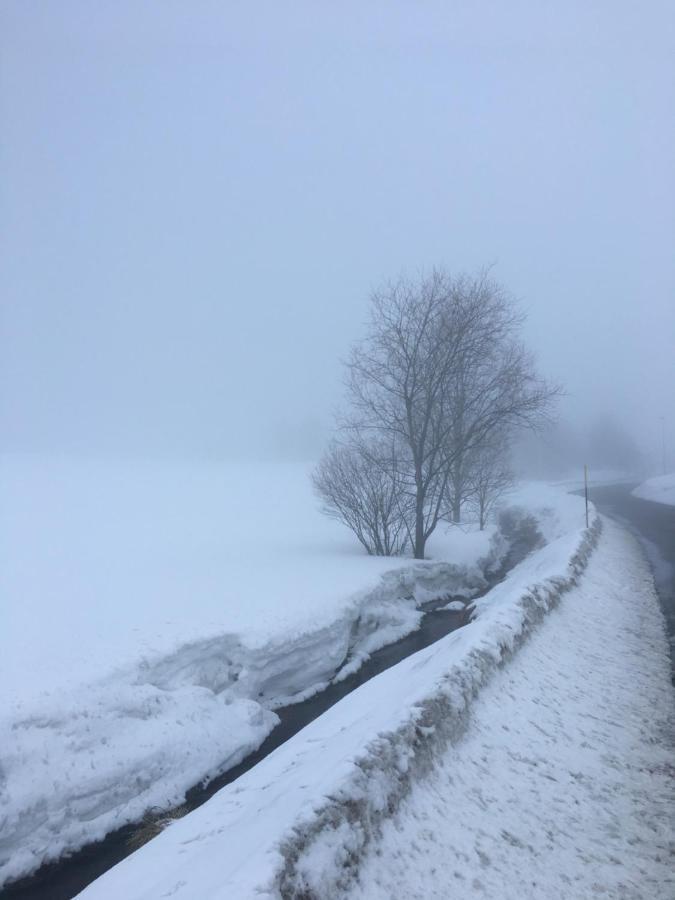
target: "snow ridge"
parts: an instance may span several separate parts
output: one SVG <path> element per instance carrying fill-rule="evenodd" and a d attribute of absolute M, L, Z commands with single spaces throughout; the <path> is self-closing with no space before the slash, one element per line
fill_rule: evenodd
<path fill-rule="evenodd" d="M 474 699 L 496 671 L 518 650 L 541 620 L 579 580 L 597 543 L 601 530 L 601 520 L 596 516 L 570 559 L 564 575 L 547 578 L 524 590 L 518 599 L 511 597 L 500 606 L 486 597 L 474 604 L 476 618 L 481 618 L 490 609 L 489 631 L 481 645 L 471 648 L 466 655 L 449 668 L 430 696 L 414 706 L 408 719 L 395 730 L 380 734 L 368 744 L 349 779 L 306 821 L 296 827 L 280 844 L 281 863 L 267 888 L 270 896 L 305 900 L 338 895 L 352 883 L 356 875 L 360 858 L 379 829 L 381 822 L 395 812 L 415 781 L 424 777 L 447 747 L 465 732 Z"/>

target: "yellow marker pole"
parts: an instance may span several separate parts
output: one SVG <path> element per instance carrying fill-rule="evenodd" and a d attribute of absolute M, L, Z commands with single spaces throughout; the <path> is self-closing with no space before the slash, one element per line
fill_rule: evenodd
<path fill-rule="evenodd" d="M 585 499 L 585 508 L 586 524 L 586 528 L 590 527 L 589 526 L 588 509 L 588 471 L 587 466 L 588 465 L 584 464 L 584 477 Z"/>

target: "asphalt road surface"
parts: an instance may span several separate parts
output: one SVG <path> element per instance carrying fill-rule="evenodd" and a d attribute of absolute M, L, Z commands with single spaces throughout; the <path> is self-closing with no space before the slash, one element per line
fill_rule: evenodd
<path fill-rule="evenodd" d="M 616 485 L 591 488 L 590 498 L 601 513 L 610 516 L 629 529 L 640 541 L 652 566 L 657 590 L 666 622 L 670 644 L 671 672 L 675 685 L 675 507 L 641 499 L 631 496 L 632 485 Z"/>

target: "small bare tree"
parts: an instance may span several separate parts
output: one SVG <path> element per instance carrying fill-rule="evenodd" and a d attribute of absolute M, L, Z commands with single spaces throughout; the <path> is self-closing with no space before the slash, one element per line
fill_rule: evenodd
<path fill-rule="evenodd" d="M 506 491 L 513 485 L 514 477 L 509 462 L 509 449 L 507 441 L 494 440 L 477 451 L 472 462 L 469 484 L 471 500 L 477 512 L 480 530 L 484 530 L 490 514 Z"/>
<path fill-rule="evenodd" d="M 399 467 L 395 450 L 391 447 L 386 448 L 381 444 L 352 443 L 346 446 L 335 444 L 326 453 L 313 474 L 314 488 L 323 502 L 324 512 L 349 527 L 370 555 L 398 555 L 404 552 L 408 540 L 405 511 L 400 504 L 406 499 L 396 480 L 396 472 Z"/>
<path fill-rule="evenodd" d="M 451 316 L 452 280 L 444 273 L 435 270 L 430 276 L 415 282 L 402 278 L 372 296 L 370 326 L 366 339 L 353 350 L 348 366 L 348 386 L 352 407 L 345 426 L 352 435 L 375 434 L 406 449 L 399 457 L 400 467 L 395 474 L 395 482 L 400 487 L 402 507 L 412 515 L 407 524 L 415 557 L 423 559 L 426 541 L 437 525 L 442 512 L 448 473 L 446 454 L 450 433 L 446 387 L 457 364 L 458 354 L 466 324 Z"/>

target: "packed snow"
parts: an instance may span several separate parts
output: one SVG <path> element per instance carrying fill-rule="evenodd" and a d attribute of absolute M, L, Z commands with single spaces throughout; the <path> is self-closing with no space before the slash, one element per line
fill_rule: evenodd
<path fill-rule="evenodd" d="M 649 479 L 643 482 L 637 487 L 633 489 L 632 494 L 639 498 L 668 505 L 675 506 L 675 473 L 665 475 Z"/>
<path fill-rule="evenodd" d="M 428 779 L 419 781 L 360 861 L 358 875 L 344 895 L 356 900 L 477 896 L 506 900 L 598 897 L 670 900 L 675 894 L 675 872 L 672 867 L 675 796 L 675 771 L 672 766 L 675 716 L 663 622 L 647 566 L 632 538 L 610 523 L 579 588 L 569 593 L 515 660 L 492 681 L 477 700 L 465 738 L 446 752 Z"/>
<path fill-rule="evenodd" d="M 358 886 L 359 861 L 368 855 L 393 812 L 413 795 L 417 782 L 433 773 L 446 752 L 458 751 L 474 717 L 489 731 L 489 719 L 507 700 L 513 716 L 520 698 L 506 695 L 513 663 L 502 669 L 515 652 L 530 653 L 525 640 L 560 599 L 568 606 L 563 622 L 547 618 L 539 630 L 548 645 L 570 650 L 564 623 L 575 619 L 588 634 L 586 669 L 596 660 L 595 690 L 604 685 L 602 653 L 610 654 L 606 633 L 587 630 L 584 615 L 588 602 L 603 602 L 600 588 L 587 578 L 575 589 L 599 533 L 596 520 L 588 532 L 583 527 L 583 501 L 558 496 L 546 545 L 523 562 L 476 604 L 476 620 L 362 685 L 188 817 L 174 822 L 158 837 L 89 886 L 81 896 L 90 900 L 107 900 L 122 896 L 131 900 L 150 900 L 160 896 L 208 900 L 280 896 L 339 897 Z M 670 700 L 659 686 L 667 678 L 662 633 L 658 631 L 658 609 L 645 568 L 631 543 L 611 529 L 600 548 L 616 568 L 610 607 L 594 614 L 609 617 L 618 636 L 624 635 L 625 621 L 612 617 L 627 599 L 632 619 L 645 618 L 647 639 L 635 649 L 651 651 L 640 663 L 641 678 L 621 672 L 620 684 L 636 710 L 646 701 L 640 720 L 650 725 L 646 741 L 655 734 L 654 703 Z M 570 668 L 554 699 L 563 726 L 564 694 L 581 692 L 586 674 Z M 491 772 L 476 769 L 473 787 L 486 793 L 480 814 L 488 827 Z M 535 659 L 524 699 L 531 702 L 536 683 L 551 681 L 544 662 Z M 425 896 L 431 870 L 410 871 L 401 885 L 416 883 L 417 896 Z M 513 756 L 529 754 L 518 729 L 513 729 Z M 480 860 L 466 859 L 462 866 L 467 877 L 480 868 Z M 656 746 L 646 760 L 659 768 L 665 758 Z M 383 896 L 407 896 L 389 882 Z M 584 711 L 593 715 L 597 697 L 589 695 Z M 475 810 L 474 797 L 453 799 Z M 612 747 L 598 749 L 612 766 Z M 519 784 L 524 804 L 532 784 Z M 446 824 L 460 810 L 445 810 Z M 595 565 L 600 578 L 606 558 Z M 588 795 L 586 813 L 597 799 Z M 614 652 L 619 660 L 624 648 L 620 643 Z"/>
<path fill-rule="evenodd" d="M 0 462 L 0 711 L 0 881 L 19 876 L 126 823 L 139 820 L 149 807 L 167 808 L 180 802 L 189 786 L 230 768 L 260 744 L 278 721 L 274 708 L 300 699 L 359 666 L 373 650 L 419 627 L 420 603 L 435 596 L 474 594 L 486 583 L 477 562 L 500 545 L 493 527 L 484 533 L 470 528 L 442 528 L 430 543 L 429 561 L 367 557 L 345 529 L 320 513 L 309 484 L 307 466 L 288 464 L 111 464 L 4 457 Z M 537 511 L 548 538 L 578 519 L 578 510 L 559 494 L 529 488 L 513 499 Z"/>

